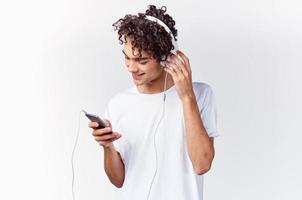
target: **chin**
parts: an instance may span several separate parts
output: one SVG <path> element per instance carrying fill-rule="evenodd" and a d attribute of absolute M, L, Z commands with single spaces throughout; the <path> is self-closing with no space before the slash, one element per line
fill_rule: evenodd
<path fill-rule="evenodd" d="M 139 80 L 133 80 L 134 84 L 138 86 L 139 85 L 143 85 L 145 83 L 143 81 Z"/>
<path fill-rule="evenodd" d="M 133 79 L 134 84 L 138 86 L 142 85 L 146 85 L 151 84 L 156 80 L 154 79 L 149 78 L 151 77 L 145 77 L 142 79 L 137 80 Z"/>

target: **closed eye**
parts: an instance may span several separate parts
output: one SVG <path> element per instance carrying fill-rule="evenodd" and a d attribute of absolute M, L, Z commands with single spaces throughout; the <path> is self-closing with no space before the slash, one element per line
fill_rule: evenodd
<path fill-rule="evenodd" d="M 148 61 L 144 61 L 146 62 L 140 62 L 138 63 L 143 65 L 148 63 Z M 129 57 L 125 57 L 126 60 L 130 60 L 130 58 Z"/>

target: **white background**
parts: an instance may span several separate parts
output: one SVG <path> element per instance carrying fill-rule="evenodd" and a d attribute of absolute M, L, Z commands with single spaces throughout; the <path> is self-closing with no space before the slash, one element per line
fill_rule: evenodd
<path fill-rule="evenodd" d="M 221 136 L 216 139 L 216 156 L 210 172 L 205 175 L 204 200 L 296 200 L 301 199 L 302 175 L 301 147 L 302 137 L 301 119 L 302 107 L 301 81 L 302 23 L 302 1 L 270 0 L 188 1 L 155 1 L 156 6 L 166 5 L 169 13 L 175 19 L 179 35 L 178 39 L 180 48 L 189 57 L 193 73 L 193 80 L 205 82 L 212 86 L 217 100 L 218 108 L 218 123 Z M 40 200 L 71 200 L 71 154 L 78 128 L 79 113 L 82 108 L 102 116 L 107 102 L 112 95 L 132 85 L 132 80 L 123 62 L 122 46 L 118 42 L 116 33 L 112 29 L 112 23 L 125 15 L 144 11 L 152 1 L 140 1 L 54 0 L 50 1 L 31 0 L 27 1 L 0 1 L 0 110 L 1 135 L 0 142 L 0 199 L 11 200 L 23 199 Z M 116 189 L 109 181 L 103 169 L 103 150 L 94 140 L 88 127 L 88 120 L 81 114 L 79 142 L 75 154 L 75 189 L 77 200 L 113 200 Z"/>

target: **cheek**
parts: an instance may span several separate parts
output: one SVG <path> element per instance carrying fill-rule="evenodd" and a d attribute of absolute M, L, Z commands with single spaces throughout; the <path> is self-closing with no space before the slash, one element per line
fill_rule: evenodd
<path fill-rule="evenodd" d="M 140 64 L 140 69 L 145 72 L 148 73 L 152 73 L 150 74 L 154 73 L 158 73 L 157 72 L 160 68 L 158 64 L 154 62 L 149 62 L 145 64 L 143 65 L 144 64 Z"/>

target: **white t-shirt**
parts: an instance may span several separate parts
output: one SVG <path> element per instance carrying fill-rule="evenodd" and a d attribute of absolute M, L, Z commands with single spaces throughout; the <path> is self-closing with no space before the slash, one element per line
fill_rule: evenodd
<path fill-rule="evenodd" d="M 160 124 L 158 126 L 163 110 L 163 96 L 164 92 L 152 94 L 148 94 L 140 93 L 134 84 L 132 87 L 116 94 L 109 101 L 106 109 L 104 118 L 108 119 L 111 123 L 113 131 L 123 134 L 121 138 L 113 142 L 114 146 L 121 156 L 125 166 L 125 179 L 122 187 L 118 189 L 118 199 L 123 200 L 146 200 L 150 189 L 149 200 L 203 200 L 203 176 L 195 173 L 190 159 L 188 155 L 185 137 L 185 129 L 182 104 L 178 96 L 175 84 L 166 91 L 165 112 Z M 210 137 L 214 137 L 218 136 L 217 125 L 216 104 L 212 89 L 208 84 L 200 82 L 193 82 L 193 87 L 196 98 L 203 123 Z M 151 184 L 156 168 L 156 156 L 154 142 L 154 138 L 156 143 L 158 166 L 156 175 L 150 191 Z M 157 131 L 155 136 L 155 130 Z"/>

